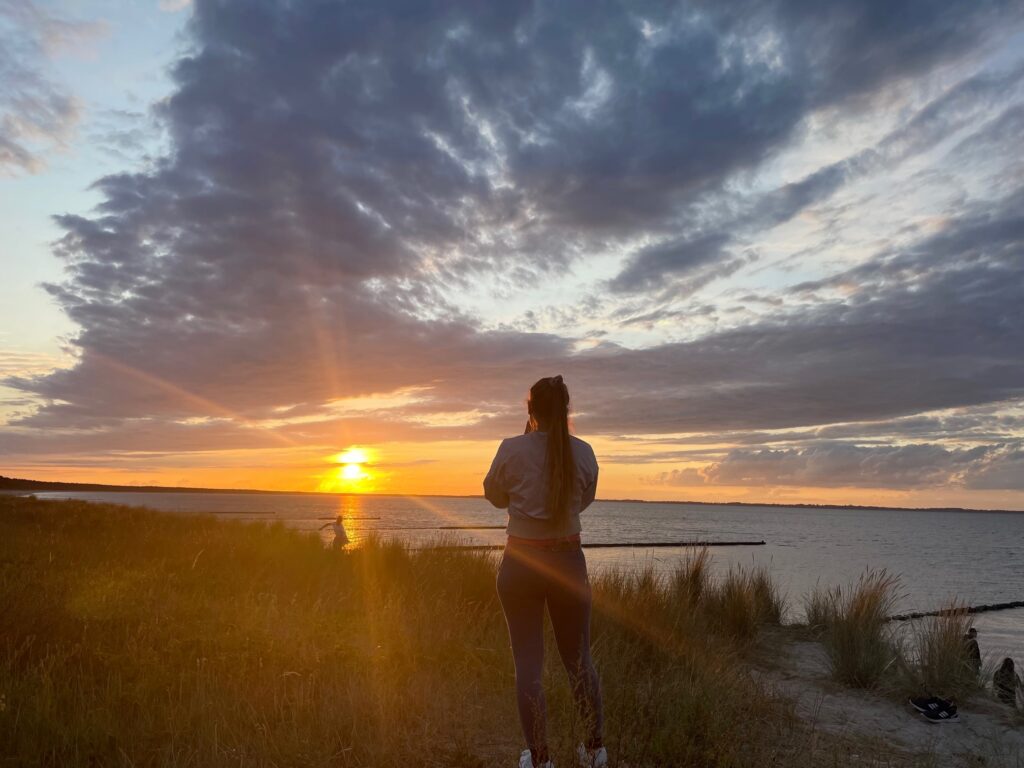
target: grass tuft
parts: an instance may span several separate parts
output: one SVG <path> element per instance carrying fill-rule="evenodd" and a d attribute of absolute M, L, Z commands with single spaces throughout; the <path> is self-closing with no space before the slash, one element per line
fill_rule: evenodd
<path fill-rule="evenodd" d="M 882 570 L 868 572 L 861 577 L 854 588 L 845 593 L 840 589 L 811 598 L 816 622 L 826 622 L 824 641 L 830 659 L 833 677 L 840 682 L 857 688 L 876 688 L 887 673 L 893 670 L 899 659 L 899 654 L 890 631 L 888 620 L 897 600 L 898 579 Z"/>
<path fill-rule="evenodd" d="M 841 599 L 841 592 L 838 588 L 834 589 L 826 589 L 818 586 L 804 598 L 804 608 L 807 627 L 815 634 L 819 635 L 825 633 L 834 623 L 838 613 Z"/>
<path fill-rule="evenodd" d="M 905 666 L 905 685 L 909 692 L 962 700 L 977 692 L 982 687 L 978 671 L 971 664 L 965 648 L 965 636 L 971 625 L 971 618 L 964 605 L 955 602 L 947 606 L 942 614 L 921 620 L 911 627 L 908 660 Z"/>

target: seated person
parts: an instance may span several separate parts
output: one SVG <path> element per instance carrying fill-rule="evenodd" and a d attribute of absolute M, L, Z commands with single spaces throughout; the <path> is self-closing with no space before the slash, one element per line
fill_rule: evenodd
<path fill-rule="evenodd" d="M 997 697 L 1004 703 L 1016 709 L 1016 692 L 1022 685 L 1020 676 L 1016 674 L 1013 660 L 1007 656 L 993 675 L 993 686 Z"/>

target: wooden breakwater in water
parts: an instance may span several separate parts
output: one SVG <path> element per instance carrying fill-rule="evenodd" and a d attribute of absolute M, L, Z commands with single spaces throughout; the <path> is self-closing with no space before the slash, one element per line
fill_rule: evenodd
<path fill-rule="evenodd" d="M 610 548 L 632 548 L 701 547 L 752 546 L 759 546 L 767 544 L 763 539 L 756 541 L 698 541 L 664 542 L 610 543 L 585 543 L 580 546 L 585 549 Z M 505 544 L 497 544 L 493 545 L 441 545 L 429 548 L 440 549 L 477 550 L 497 550 L 504 549 Z"/>
<path fill-rule="evenodd" d="M 898 614 L 888 617 L 888 621 L 902 621 L 937 616 L 943 616 L 969 614 L 1024 608 L 1024 600 L 1000 603 L 988 604 L 958 608 L 947 608 L 933 611 Z"/>

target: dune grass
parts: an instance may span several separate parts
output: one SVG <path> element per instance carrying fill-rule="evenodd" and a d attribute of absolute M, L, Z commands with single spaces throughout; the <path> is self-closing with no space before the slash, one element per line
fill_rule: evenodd
<path fill-rule="evenodd" d="M 965 636 L 972 623 L 964 605 L 954 600 L 940 614 L 905 624 L 896 624 L 888 621 L 898 599 L 899 580 L 883 570 L 868 572 L 851 588 L 815 589 L 803 599 L 807 626 L 826 646 L 835 680 L 854 687 L 878 689 L 900 698 L 917 695 L 934 695 L 963 701 L 982 690 L 990 671 L 976 672 L 968 660 L 965 649 Z"/>
<path fill-rule="evenodd" d="M 0 762 L 13 765 L 76 766 L 485 766 L 513 764 L 521 742 L 512 694 L 514 677 L 507 633 L 493 585 L 497 558 L 490 553 L 435 549 L 418 550 L 374 540 L 344 552 L 327 550 L 313 537 L 280 526 L 161 514 L 140 509 L 0 496 Z M 756 683 L 742 661 L 758 623 L 777 620 L 782 608 L 768 578 L 735 572 L 716 582 L 709 577 L 707 553 L 699 553 L 665 579 L 648 569 L 594 577 L 593 647 L 606 699 L 606 741 L 614 758 L 630 766 L 811 765 L 823 741 L 811 741 L 789 706 Z M 579 731 L 548 627 L 547 685 L 553 745 L 558 762 L 567 766 Z"/>
<path fill-rule="evenodd" d="M 813 634 L 819 636 L 828 631 L 836 619 L 842 594 L 838 588 L 826 589 L 819 586 L 804 597 L 804 609 L 806 625 Z"/>
<path fill-rule="evenodd" d="M 815 590 L 805 601 L 809 626 L 823 630 L 823 641 L 829 656 L 833 678 L 852 687 L 875 689 L 888 677 L 892 677 L 900 662 L 900 654 L 888 620 L 897 601 L 898 579 L 882 570 L 865 573 L 851 589 Z"/>
<path fill-rule="evenodd" d="M 934 695 L 963 701 L 982 689 L 984 681 L 991 676 L 973 668 L 965 651 L 965 636 L 973 621 L 963 605 L 953 601 L 942 614 L 917 621 L 910 627 L 906 651 L 903 685 L 905 692 L 914 695 Z"/>

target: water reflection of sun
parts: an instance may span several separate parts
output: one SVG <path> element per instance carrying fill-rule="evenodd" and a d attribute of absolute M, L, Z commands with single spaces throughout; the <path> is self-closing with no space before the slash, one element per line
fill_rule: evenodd
<path fill-rule="evenodd" d="M 367 464 L 372 462 L 373 458 L 369 449 L 353 446 L 342 452 L 329 457 L 329 461 L 334 464 L 339 465 L 322 476 L 319 486 L 319 491 L 334 492 L 364 492 L 370 489 L 370 484 L 373 478 L 373 473 L 367 469 Z"/>

